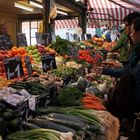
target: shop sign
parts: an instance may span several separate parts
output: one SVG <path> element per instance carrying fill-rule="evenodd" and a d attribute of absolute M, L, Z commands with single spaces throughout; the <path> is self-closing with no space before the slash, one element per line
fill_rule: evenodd
<path fill-rule="evenodd" d="M 31 63 L 30 58 L 29 56 L 25 56 L 24 60 L 25 62 L 26 68 L 29 76 L 33 75 L 32 74 L 32 67 Z"/>
<path fill-rule="evenodd" d="M 11 79 L 15 78 L 19 78 L 23 76 L 24 76 L 24 74 L 22 64 L 21 57 L 15 57 L 11 58 L 8 58 L 4 59 L 4 63 L 6 74 L 8 80 Z"/>
<path fill-rule="evenodd" d="M 26 35 L 25 33 L 17 33 L 17 43 L 19 47 L 22 47 L 27 46 L 27 42 Z"/>
<path fill-rule="evenodd" d="M 46 72 L 50 70 L 56 69 L 56 63 L 55 56 L 54 55 L 44 54 L 42 56 L 42 63 L 43 71 Z"/>

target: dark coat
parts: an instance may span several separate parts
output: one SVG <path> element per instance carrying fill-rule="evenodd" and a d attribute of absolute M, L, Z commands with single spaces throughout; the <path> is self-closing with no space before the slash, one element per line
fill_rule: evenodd
<path fill-rule="evenodd" d="M 136 44 L 132 51 L 132 52 L 128 60 L 128 64 L 123 67 L 123 68 L 118 69 L 108 68 L 104 68 L 102 74 L 107 75 L 108 75 L 119 78 L 120 77 L 124 74 L 129 73 L 131 73 L 138 63 L 140 59 L 140 44 Z"/>

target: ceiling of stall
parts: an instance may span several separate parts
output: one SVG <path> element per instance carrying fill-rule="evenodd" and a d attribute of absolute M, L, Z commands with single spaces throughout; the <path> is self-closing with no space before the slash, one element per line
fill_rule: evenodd
<path fill-rule="evenodd" d="M 15 14 L 32 14 L 41 13 L 41 9 L 39 9 L 35 7 L 28 4 L 28 0 L 0 0 L 0 12 L 2 13 L 13 14 L 17 15 Z M 17 8 L 14 7 L 14 2 L 18 2 L 17 1 L 26 5 L 34 8 L 34 11 L 32 12 L 30 12 Z M 58 8 L 64 11 L 67 11 L 69 13 L 75 12 L 73 10 L 57 3 L 56 5 L 57 7 Z"/>
<path fill-rule="evenodd" d="M 0 0 L 0 13 L 15 14 L 13 15 L 20 14 L 29 14 L 32 13 L 18 8 L 16 8 L 14 6 L 14 2 L 18 1 L 16 0 Z M 36 10 L 35 8 L 34 13 L 38 13 L 41 11 L 37 9 Z"/>

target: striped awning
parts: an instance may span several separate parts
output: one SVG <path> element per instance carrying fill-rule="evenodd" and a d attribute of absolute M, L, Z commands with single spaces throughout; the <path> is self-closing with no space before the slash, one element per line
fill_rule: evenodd
<path fill-rule="evenodd" d="M 95 10 L 88 12 L 87 23 L 87 27 L 90 28 L 98 27 L 109 26 L 113 26 L 113 25 L 117 26 L 121 24 L 122 24 L 122 22 L 123 18 L 131 12 L 133 11 L 126 7 L 125 7 L 111 1 L 116 1 L 118 1 L 119 0 L 115 0 L 109 1 L 111 0 L 88 0 L 88 9 L 92 8 Z M 78 27 L 78 20 L 57 20 L 55 26 L 57 28 L 74 28 Z"/>
<path fill-rule="evenodd" d="M 74 19 L 70 20 L 56 20 L 55 23 L 55 27 L 56 29 L 65 28 L 77 28 L 78 26 L 78 20 Z"/>
<path fill-rule="evenodd" d="M 89 0 L 89 1 L 88 5 L 90 9 L 91 8 L 95 9 L 91 12 L 89 12 L 88 17 L 88 25 L 93 26 L 110 26 L 114 25 L 118 26 L 118 25 L 122 24 L 122 22 L 123 18 L 131 12 L 132 11 L 128 9 L 118 5 L 114 3 L 109 1 L 110 0 Z"/>
<path fill-rule="evenodd" d="M 139 13 L 140 9 L 140 0 L 110 0 L 108 1 L 114 2 L 114 3 L 123 7 L 131 10 L 138 11 Z"/>

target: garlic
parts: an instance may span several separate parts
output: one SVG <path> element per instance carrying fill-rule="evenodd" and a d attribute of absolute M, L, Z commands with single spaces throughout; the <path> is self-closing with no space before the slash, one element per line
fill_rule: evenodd
<path fill-rule="evenodd" d="M 98 85 L 97 87 L 103 94 L 106 90 L 107 86 L 107 81 L 102 82 L 104 83 Z"/>

